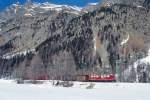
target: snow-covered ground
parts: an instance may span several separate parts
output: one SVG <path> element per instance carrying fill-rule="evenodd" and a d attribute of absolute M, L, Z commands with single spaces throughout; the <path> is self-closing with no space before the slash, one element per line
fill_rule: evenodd
<path fill-rule="evenodd" d="M 48 82 L 44 84 L 35 85 L 31 84 L 17 84 L 13 81 L 4 80 L 0 80 L 0 100 L 149 100 L 150 98 L 150 94 L 149 96 L 150 90 L 150 84 L 146 84 L 130 83 L 95 83 L 95 87 L 92 89 L 86 89 L 85 87 L 89 85 L 91 83 L 84 83 L 76 82 L 74 86 L 69 88 L 61 87 L 55 87 L 49 82 Z"/>

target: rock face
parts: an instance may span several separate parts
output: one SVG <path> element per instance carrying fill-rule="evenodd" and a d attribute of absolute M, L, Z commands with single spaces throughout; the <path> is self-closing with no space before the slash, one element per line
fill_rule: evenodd
<path fill-rule="evenodd" d="M 141 6 L 149 8 L 149 5 L 150 1 L 148 0 L 103 0 L 102 5 L 103 3 L 106 4 L 104 3 L 117 4 L 122 4 L 127 5 L 136 6 L 140 7 Z"/>
<path fill-rule="evenodd" d="M 145 0 L 143 5 L 147 7 L 148 8 L 150 8 L 150 0 Z"/>
<path fill-rule="evenodd" d="M 30 49 L 34 48 L 39 44 L 46 40 L 47 38 L 59 33 L 60 33 L 65 26 L 65 24 L 68 24 L 69 20 L 70 20 L 75 16 L 67 13 L 59 13 L 53 12 L 53 15 L 51 11 L 51 14 L 41 14 L 36 15 L 33 17 L 28 17 L 22 16 L 24 17 L 18 17 L 13 19 L 9 21 L 3 25 L 2 26 L 2 32 L 4 32 L 3 36 L 7 36 L 9 35 L 9 37 L 14 38 L 11 40 L 7 39 L 6 43 L 8 42 L 12 44 L 14 48 L 13 47 L 13 51 L 11 47 L 10 46 L 11 51 L 16 52 L 23 50 L 26 48 L 30 48 Z M 6 35 L 7 33 L 8 35 Z"/>
<path fill-rule="evenodd" d="M 127 71 L 130 67 L 136 60 L 141 58 L 145 56 L 149 48 L 150 34 L 150 11 L 147 7 L 141 7 L 132 5 L 122 4 L 116 3 L 110 6 L 105 6 L 97 5 L 96 10 L 86 13 L 82 13 L 78 15 L 71 13 L 62 11 L 62 12 L 51 11 L 40 14 L 35 15 L 31 17 L 21 16 L 13 18 L 8 21 L 3 23 L 1 26 L 2 31 L 0 31 L 2 34 L 1 39 L 6 38 L 1 43 L 0 52 L 1 56 L 0 61 L 0 77 L 24 78 L 35 79 L 36 77 L 40 77 L 40 75 L 49 75 L 51 79 L 57 79 L 66 78 L 73 75 L 80 74 L 93 74 L 91 73 L 100 74 L 117 73 L 119 81 L 125 81 L 132 82 L 136 81 L 136 70 L 132 70 L 127 73 Z M 145 1 L 141 3 L 147 5 L 149 1 Z M 121 73 L 125 73 L 126 71 L 127 75 L 125 76 Z M 12 34 L 8 37 L 7 33 Z M 121 67 L 116 66 L 123 66 L 123 70 Z"/>

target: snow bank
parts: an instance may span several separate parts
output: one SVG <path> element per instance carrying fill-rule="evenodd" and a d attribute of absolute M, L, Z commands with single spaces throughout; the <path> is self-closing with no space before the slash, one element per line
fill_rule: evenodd
<path fill-rule="evenodd" d="M 54 10 L 59 11 L 63 10 L 64 7 L 73 9 L 77 11 L 81 11 L 82 8 L 77 6 L 61 5 L 55 4 L 54 4 L 47 2 L 43 3 L 35 3 L 32 5 L 32 9 L 33 8 L 39 7 L 46 10 Z"/>
<path fill-rule="evenodd" d="M 142 63 L 146 64 L 150 64 L 150 50 L 149 48 L 148 55 L 148 56 L 144 58 L 140 59 L 134 63 L 134 68 L 138 68 L 136 67 L 140 64 L 144 64 Z"/>
<path fill-rule="evenodd" d="M 86 89 L 84 88 L 90 84 L 90 83 L 75 82 L 75 84 L 72 88 L 56 87 L 52 86 L 50 82 L 45 84 L 38 85 L 26 84 L 21 84 L 23 85 L 16 84 L 12 81 L 0 80 L 0 96 L 1 100 L 52 100 L 50 99 L 59 100 L 121 100 L 149 100 L 150 96 L 149 94 L 150 90 L 150 84 L 123 83 L 95 83 L 95 85 L 94 89 Z"/>
<path fill-rule="evenodd" d="M 25 55 L 23 56 L 28 55 L 26 54 L 30 52 L 35 53 L 35 49 L 29 49 L 27 50 L 26 50 L 14 53 L 8 53 L 2 56 L 3 59 L 10 59 L 16 56 L 20 56 L 23 55 Z"/>
<path fill-rule="evenodd" d="M 138 5 L 137 7 L 139 8 L 143 8 L 143 6 Z"/>
<path fill-rule="evenodd" d="M 122 46 L 123 45 L 127 43 L 130 37 L 129 38 L 129 34 L 128 33 L 128 37 L 122 41 L 120 45 Z"/>
<path fill-rule="evenodd" d="M 133 63 L 135 64 L 133 64 L 136 74 L 136 81 L 137 83 L 139 79 L 138 78 L 138 74 L 137 69 L 138 65 L 143 64 L 150 64 L 150 50 L 149 48 L 148 55 L 148 56 L 144 58 L 140 59 Z"/>
<path fill-rule="evenodd" d="M 146 63 L 150 64 L 150 50 L 149 48 L 148 55 L 148 56 L 140 60 L 141 63 Z"/>

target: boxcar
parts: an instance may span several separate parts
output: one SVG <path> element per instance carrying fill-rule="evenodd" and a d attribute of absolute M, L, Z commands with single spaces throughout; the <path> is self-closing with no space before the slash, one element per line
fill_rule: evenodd
<path fill-rule="evenodd" d="M 89 75 L 76 75 L 75 78 L 76 81 L 83 81 L 84 82 L 89 81 Z"/>

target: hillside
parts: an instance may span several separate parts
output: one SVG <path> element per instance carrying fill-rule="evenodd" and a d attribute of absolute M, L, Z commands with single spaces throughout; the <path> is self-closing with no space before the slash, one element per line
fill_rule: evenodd
<path fill-rule="evenodd" d="M 134 2 L 129 4 L 123 3 L 123 0 L 120 2 L 111 2 L 109 6 L 106 1 L 96 5 L 95 4 L 92 11 L 84 8 L 84 10 L 80 9 L 71 9 L 66 6 L 59 6 L 65 8 L 58 11 L 56 6 L 56 8 L 47 10 L 41 13 L 34 13 L 36 14 L 31 16 L 29 15 L 33 13 L 28 12 L 26 13 L 30 16 L 25 16 L 26 12 L 22 15 L 14 15 L 9 18 L 5 21 L 1 23 L 0 40 L 0 52 L 1 56 L 0 61 L 0 77 L 19 78 L 34 78 L 43 75 L 47 74 L 52 77 L 49 79 L 62 79 L 60 78 L 80 74 L 90 74 L 94 73 L 99 74 L 104 74 L 113 73 L 118 75 L 118 81 L 136 82 L 134 81 L 143 82 L 150 82 L 149 71 L 150 71 L 148 65 L 146 65 L 147 70 L 141 74 L 142 68 L 134 68 L 133 64 L 139 59 L 144 58 L 148 54 L 150 39 L 150 17 L 149 1 L 140 2 L 139 0 L 139 4 L 134 4 Z M 34 6 L 28 5 L 28 9 Z M 40 5 L 38 10 L 38 12 L 42 5 Z M 137 81 L 137 76 L 140 78 Z M 51 8 L 52 5 L 47 6 Z M 127 72 L 130 67 L 131 70 Z"/>

